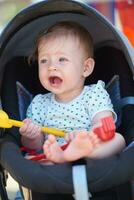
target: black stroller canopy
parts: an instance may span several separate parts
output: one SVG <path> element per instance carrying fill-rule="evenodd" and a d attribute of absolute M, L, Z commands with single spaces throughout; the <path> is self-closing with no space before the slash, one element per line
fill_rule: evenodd
<path fill-rule="evenodd" d="M 95 48 L 95 52 L 102 48 L 110 47 L 123 55 L 123 61 L 125 60 L 129 69 L 129 73 L 133 76 L 134 72 L 134 56 L 132 47 L 125 36 L 121 33 L 103 16 L 91 7 L 75 0 L 50 0 L 46 1 L 42 1 L 36 4 L 34 4 L 18 13 L 9 23 L 0 36 L 0 87 L 4 90 L 6 82 L 3 78 L 6 66 L 12 60 L 18 57 L 28 57 L 33 52 L 34 46 L 34 42 L 39 32 L 46 29 L 57 21 L 75 21 L 83 25 L 91 34 L 93 38 Z M 49 166 L 44 166 L 34 162 L 27 160 L 22 156 L 18 145 L 10 135 L 10 130 L 6 130 L 5 138 L 2 141 L 0 145 L 0 161 L 3 167 L 21 184 L 35 191 L 39 192 L 67 194 L 73 194 L 72 171 L 72 163 Z M 130 180 L 134 172 L 134 164 L 132 161 L 132 156 L 129 155 L 130 150 L 129 150 L 120 155 L 121 157 L 116 155 L 110 158 L 95 160 L 87 159 L 87 173 L 87 178 L 91 192 L 96 192 L 107 189 Z M 13 69 L 8 68 L 11 72 L 8 77 L 9 79 Z M 19 69 L 20 65 L 18 64 L 15 69 Z M 109 59 L 113 59 L 112 52 Z M 128 173 L 125 173 L 126 168 L 127 166 Z M 133 130 L 129 130 L 129 132 L 134 132 Z M 132 153 L 134 153 L 134 149 L 132 149 Z M 125 164 L 121 164 L 123 160 Z M 103 57 L 105 61 L 105 54 Z M 11 130 L 12 133 L 15 130 Z M 120 68 L 124 66 L 120 66 Z"/>
<path fill-rule="evenodd" d="M 78 22 L 87 28 L 93 37 L 94 43 L 95 48 L 98 48 L 102 46 L 108 45 L 116 48 L 121 50 L 125 56 L 133 72 L 133 62 L 134 64 L 133 52 L 130 45 L 125 36 L 115 29 L 115 27 L 103 16 L 94 9 L 82 3 L 76 1 L 68 0 L 49 0 L 47 1 L 43 1 L 39 3 L 33 5 L 23 10 L 14 17 L 13 19 L 4 30 L 1 36 L 0 45 L 0 62 L 4 64 L 14 56 L 27 56 L 33 51 L 33 47 L 35 39 L 40 31 L 46 29 L 54 23 L 58 21 L 72 20 Z"/>

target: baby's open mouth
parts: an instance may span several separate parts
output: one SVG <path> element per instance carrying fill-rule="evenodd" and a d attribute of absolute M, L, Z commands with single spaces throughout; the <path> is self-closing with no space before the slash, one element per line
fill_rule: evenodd
<path fill-rule="evenodd" d="M 60 77 L 56 76 L 51 76 L 50 78 L 49 76 L 49 81 L 52 86 L 59 86 L 62 82 L 63 81 Z"/>

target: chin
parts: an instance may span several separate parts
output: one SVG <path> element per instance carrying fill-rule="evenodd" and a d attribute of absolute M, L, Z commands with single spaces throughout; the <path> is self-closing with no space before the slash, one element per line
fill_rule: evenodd
<path fill-rule="evenodd" d="M 49 91 L 54 94 L 57 95 L 58 95 L 62 94 L 61 90 L 60 90 L 56 88 L 49 88 Z"/>

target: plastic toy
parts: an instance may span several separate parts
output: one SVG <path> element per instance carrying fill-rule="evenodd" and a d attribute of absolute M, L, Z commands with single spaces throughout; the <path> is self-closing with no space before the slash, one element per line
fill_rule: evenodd
<path fill-rule="evenodd" d="M 110 116 L 111 117 L 106 117 L 102 119 L 102 126 L 98 127 L 93 130 L 95 134 L 97 134 L 99 138 L 103 141 L 107 141 L 111 139 L 115 136 L 115 128 L 116 130 L 115 124 L 112 117 Z M 46 158 L 45 154 L 39 154 L 39 155 L 35 152 L 37 151 L 32 151 L 24 147 L 23 146 L 21 150 L 30 153 L 30 155 L 31 155 L 35 156 L 30 159 L 31 160 L 38 161 Z M 69 144 L 66 144 L 60 147 L 62 148 L 60 149 L 65 150 L 68 145 Z"/>
<path fill-rule="evenodd" d="M 105 141 L 110 140 L 113 136 L 114 138 L 115 130 L 115 125 L 113 121 L 112 117 L 106 117 L 102 119 L 102 126 L 98 127 L 93 130 L 98 136 L 101 140 Z M 0 127 L 5 128 L 11 128 L 12 126 L 21 127 L 23 124 L 23 122 L 21 121 L 10 119 L 9 118 L 7 114 L 7 113 L 2 110 L 0 110 Z M 42 127 L 41 128 L 41 129 L 43 133 L 52 134 L 56 136 L 64 137 L 65 136 L 65 132 L 57 129 L 56 128 Z"/>
<path fill-rule="evenodd" d="M 115 124 L 112 117 L 110 116 L 111 117 L 106 117 L 102 119 L 102 126 L 98 127 L 93 130 L 98 136 L 101 140 L 105 141 L 109 140 L 113 138 L 115 134 L 115 128 L 116 130 Z"/>
<path fill-rule="evenodd" d="M 5 128 L 11 128 L 12 126 L 21 127 L 23 124 L 23 122 L 21 121 L 10 119 L 9 118 L 7 114 L 7 113 L 2 110 L 0 110 L 0 127 Z M 64 137 L 65 135 L 66 134 L 62 131 L 54 128 L 42 127 L 41 128 L 42 132 L 55 135 L 55 136 L 59 136 Z"/>
<path fill-rule="evenodd" d="M 112 117 L 106 117 L 102 119 L 102 126 L 98 127 L 93 130 L 95 134 L 97 134 L 99 138 L 103 141 L 105 141 L 109 140 L 113 138 L 115 134 L 115 125 Z M 5 128 L 11 128 L 12 126 L 21 127 L 23 124 L 23 122 L 21 121 L 10 119 L 9 118 L 7 114 L 7 113 L 2 110 L 0 110 L 0 127 Z M 60 136 L 63 137 L 65 136 L 65 132 L 62 131 L 54 128 L 45 127 L 41 127 L 41 129 L 43 133 L 52 134 L 56 136 Z M 33 160 L 37 161 L 45 158 L 47 157 L 43 154 L 38 155 L 35 150 L 29 150 L 28 148 L 22 147 L 21 150 L 24 151 L 28 152 L 29 154 L 34 156 L 34 157 L 30 159 Z M 69 144 L 67 144 L 62 146 L 61 147 L 63 151 L 68 145 Z"/>
<path fill-rule="evenodd" d="M 115 125 L 113 121 L 112 117 L 106 117 L 102 119 L 102 126 L 98 127 L 93 130 L 95 134 L 97 134 L 99 138 L 103 141 L 105 141 L 109 140 L 113 138 L 115 134 Z M 21 127 L 23 124 L 23 122 L 21 121 L 10 119 L 9 118 L 7 114 L 7 113 L 2 110 L 0 110 L 0 127 L 5 128 L 11 128 L 12 126 Z M 56 136 L 59 136 L 64 137 L 65 135 L 66 134 L 62 131 L 54 128 L 42 127 L 41 128 L 42 132 L 45 133 L 52 134 Z M 34 160 L 36 161 L 41 160 L 46 158 L 47 157 L 43 154 L 38 155 L 36 152 L 37 151 L 32 150 L 32 151 L 27 148 L 23 147 L 22 146 L 21 150 L 24 151 L 28 152 L 29 154 L 35 156 L 30 160 Z M 61 146 L 62 150 L 64 150 L 66 148 L 68 144 Z"/>

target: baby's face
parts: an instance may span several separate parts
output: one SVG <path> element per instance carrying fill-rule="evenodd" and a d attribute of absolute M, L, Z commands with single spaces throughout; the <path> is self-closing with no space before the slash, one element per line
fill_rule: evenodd
<path fill-rule="evenodd" d="M 80 93 L 83 88 L 85 77 L 84 73 L 85 69 L 85 62 L 86 58 L 85 53 L 79 41 L 73 37 L 69 36 L 59 36 L 61 37 L 50 38 L 46 40 L 45 38 L 40 41 L 38 48 L 38 52 L 39 76 L 42 86 L 56 95 L 57 100 L 62 101 L 67 101 L 71 100 Z"/>

